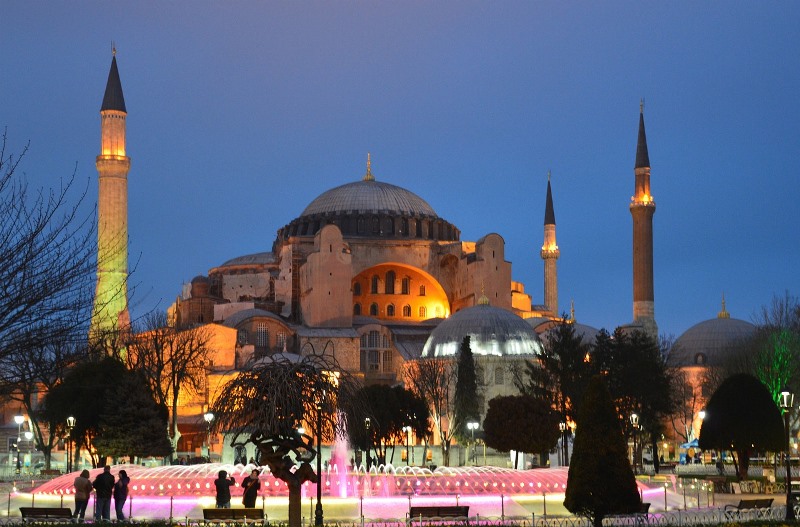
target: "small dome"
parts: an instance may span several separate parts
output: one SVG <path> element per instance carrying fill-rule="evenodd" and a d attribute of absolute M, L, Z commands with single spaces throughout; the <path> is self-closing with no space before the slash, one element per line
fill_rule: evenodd
<path fill-rule="evenodd" d="M 423 199 L 410 191 L 388 183 L 371 180 L 363 180 L 342 185 L 326 191 L 311 202 L 301 214 L 299 218 L 321 214 L 333 214 L 351 212 L 362 212 L 387 213 L 393 215 L 398 215 L 438 217 L 432 207 Z"/>
<path fill-rule="evenodd" d="M 725 356 L 754 335 L 756 328 L 753 324 L 743 320 L 730 318 L 719 317 L 698 323 L 687 330 L 674 342 L 668 358 L 668 364 L 673 367 L 700 366 L 708 365 L 715 366 L 720 364 Z"/>
<path fill-rule="evenodd" d="M 202 275 L 198 275 L 191 280 L 191 297 L 195 298 L 200 297 L 205 297 L 209 295 L 210 282 L 208 278 Z"/>
<path fill-rule="evenodd" d="M 426 342 L 421 355 L 422 358 L 455 356 L 460 349 L 464 336 L 469 335 L 471 339 L 471 350 L 475 356 L 533 356 L 541 352 L 541 343 L 533 330 L 522 318 L 507 310 L 487 305 L 478 305 L 457 312 L 439 324 L 433 331 Z"/>

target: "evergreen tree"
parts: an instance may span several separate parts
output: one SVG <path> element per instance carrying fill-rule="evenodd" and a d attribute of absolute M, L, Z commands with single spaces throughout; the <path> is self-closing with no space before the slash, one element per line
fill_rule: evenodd
<path fill-rule="evenodd" d="M 737 374 L 726 379 L 714 393 L 706 406 L 706 414 L 700 432 L 699 445 L 701 449 L 731 450 L 736 454 L 734 458 L 737 465 L 738 479 L 747 479 L 750 452 L 762 450 L 781 451 L 784 447 L 785 440 L 783 419 L 779 410 L 766 386 L 756 378 L 748 374 Z"/>
<path fill-rule="evenodd" d="M 590 381 L 578 416 L 574 449 L 569 470 L 564 506 L 572 513 L 585 516 L 597 527 L 601 527 L 603 518 L 608 515 L 638 512 L 641 503 L 633 473 L 627 455 L 627 450 L 616 409 L 603 377 L 595 376 Z"/>
<path fill-rule="evenodd" d="M 451 425 L 453 434 L 460 443 L 465 443 L 470 437 L 470 432 L 467 428 L 467 423 L 471 421 L 477 422 L 480 418 L 480 403 L 475 363 L 470 344 L 470 336 L 468 335 L 463 338 L 457 361 L 456 372 L 456 379 L 454 399 L 454 419 Z"/>

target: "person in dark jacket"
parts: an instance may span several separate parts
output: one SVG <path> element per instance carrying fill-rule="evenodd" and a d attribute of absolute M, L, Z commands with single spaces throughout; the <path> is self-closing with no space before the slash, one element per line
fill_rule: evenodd
<path fill-rule="evenodd" d="M 110 508 L 113 488 L 116 480 L 110 471 L 110 466 L 105 466 L 102 473 L 97 476 L 92 484 L 96 492 L 95 505 L 95 521 L 103 520 L 110 521 Z"/>
<path fill-rule="evenodd" d="M 113 494 L 116 516 L 117 520 L 121 521 L 125 520 L 123 508 L 129 492 L 128 487 L 130 480 L 125 469 L 119 471 L 119 477 L 113 488 Z"/>
<path fill-rule="evenodd" d="M 231 498 L 230 487 L 235 485 L 235 480 L 232 476 L 228 479 L 226 470 L 220 470 L 218 473 L 218 477 L 214 482 L 216 493 L 216 508 L 230 508 L 231 504 Z"/>
<path fill-rule="evenodd" d="M 243 494 L 243 505 L 247 508 L 254 508 L 260 487 L 259 476 L 259 471 L 256 469 L 252 469 L 250 476 L 243 481 L 242 485 L 244 489 Z"/>

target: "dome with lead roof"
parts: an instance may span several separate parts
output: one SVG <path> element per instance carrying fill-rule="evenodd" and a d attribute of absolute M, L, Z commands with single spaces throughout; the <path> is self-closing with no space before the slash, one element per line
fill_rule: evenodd
<path fill-rule="evenodd" d="M 716 366 L 721 364 L 726 356 L 735 351 L 755 335 L 756 326 L 749 322 L 743 320 L 731 318 L 727 311 L 723 300 L 722 310 L 716 318 L 703 321 L 689 328 L 673 343 L 668 359 L 668 365 L 675 367 L 698 366 Z"/>

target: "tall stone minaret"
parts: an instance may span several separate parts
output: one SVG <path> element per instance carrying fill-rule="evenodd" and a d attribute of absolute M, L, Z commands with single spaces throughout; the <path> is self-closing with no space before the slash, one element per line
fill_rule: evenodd
<path fill-rule="evenodd" d="M 128 269 L 127 254 L 128 237 L 127 228 L 127 177 L 130 166 L 130 159 L 126 154 L 126 109 L 114 49 L 111 65 L 101 109 L 101 151 L 96 160 L 96 167 L 99 175 L 98 208 L 98 226 L 97 282 L 91 327 L 92 335 L 124 328 L 130 325 L 128 309 L 127 286 Z"/>
<path fill-rule="evenodd" d="M 541 249 L 541 257 L 544 261 L 544 304 L 547 310 L 554 316 L 559 316 L 558 305 L 557 258 L 558 260 L 560 253 L 556 240 L 556 224 L 552 196 L 550 178 L 550 173 L 548 170 L 548 176 L 544 222 L 544 242 Z"/>
<path fill-rule="evenodd" d="M 654 314 L 653 243 L 653 234 L 652 221 L 656 206 L 650 190 L 650 164 L 646 139 L 643 111 L 644 100 L 640 104 L 640 113 L 637 148 L 635 163 L 635 193 L 631 200 L 630 206 L 633 222 L 633 313 L 634 323 L 642 326 L 651 337 L 657 338 L 658 330 Z"/>

